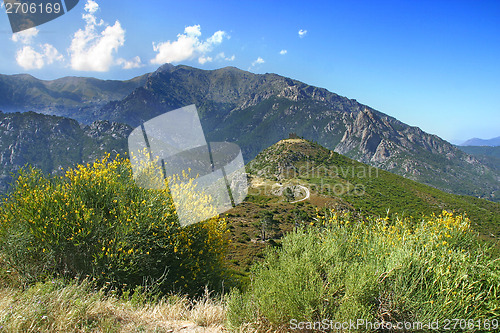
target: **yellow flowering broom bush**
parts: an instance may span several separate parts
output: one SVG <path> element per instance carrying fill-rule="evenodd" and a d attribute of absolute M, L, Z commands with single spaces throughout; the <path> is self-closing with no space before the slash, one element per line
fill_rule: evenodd
<path fill-rule="evenodd" d="M 245 292 L 233 291 L 228 303 L 228 314 L 229 326 L 234 329 L 250 325 L 256 329 L 265 328 L 285 329 L 297 328 L 297 322 L 322 322 L 327 324 L 343 322 L 384 323 L 414 325 L 439 322 L 442 330 L 447 322 L 449 329 L 479 331 L 486 326 L 500 328 L 500 261 L 491 257 L 487 248 L 478 244 L 467 217 L 444 211 L 438 216 L 434 215 L 420 219 L 394 217 L 378 218 L 362 218 L 349 212 L 328 210 L 319 213 L 309 226 L 298 229 L 284 237 L 282 247 L 268 252 L 263 262 L 253 269 L 251 286 Z M 362 325 L 352 331 L 376 331 Z M 333 330 L 332 326 L 321 326 L 318 330 Z M 414 327 L 407 331 L 426 331 L 421 327 Z M 457 326 L 453 319 L 458 319 L 461 326 Z"/>
<path fill-rule="evenodd" d="M 102 283 L 133 288 L 146 282 L 154 282 L 161 291 L 180 291 L 191 293 L 201 292 L 206 285 L 216 288 L 224 277 L 223 261 L 228 240 L 225 222 L 222 218 L 217 217 L 185 227 L 180 226 L 173 201 L 167 189 L 152 190 L 138 187 L 133 181 L 130 160 L 118 157 L 112 161 L 108 153 L 103 159 L 68 170 L 63 177 L 49 177 L 34 169 L 21 171 L 14 190 L 4 201 L 0 209 L 0 250 L 6 261 L 27 283 L 56 275 L 67 277 L 91 277 Z M 193 209 L 207 209 L 203 203 L 192 202 Z"/>

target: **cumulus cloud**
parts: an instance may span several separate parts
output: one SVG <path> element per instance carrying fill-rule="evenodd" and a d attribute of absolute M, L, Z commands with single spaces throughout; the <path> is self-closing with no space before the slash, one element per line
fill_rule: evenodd
<path fill-rule="evenodd" d="M 226 57 L 226 56 L 224 52 L 219 52 L 221 53 L 217 54 L 216 59 L 228 61 L 233 61 L 235 60 L 235 56 L 234 54 L 230 57 Z"/>
<path fill-rule="evenodd" d="M 287 50 L 285 49 L 281 50 L 279 53 L 281 54 L 279 55 L 283 55 L 287 54 Z"/>
<path fill-rule="evenodd" d="M 301 38 L 305 37 L 306 33 L 307 35 L 307 30 L 300 29 L 298 32 L 299 37 Z"/>
<path fill-rule="evenodd" d="M 259 64 L 263 64 L 265 62 L 263 58 L 259 57 L 254 61 L 252 62 L 252 66 L 255 66 Z"/>
<path fill-rule="evenodd" d="M 198 58 L 198 62 L 201 64 L 203 64 L 207 62 L 211 62 L 213 60 L 212 57 L 208 56 L 204 57 L 206 56 L 201 56 Z"/>
<path fill-rule="evenodd" d="M 30 44 L 32 43 L 34 38 L 38 35 L 39 31 L 36 27 L 14 33 L 11 38 L 11 40 L 15 42 L 19 42 L 23 44 Z"/>
<path fill-rule="evenodd" d="M 183 33 L 177 35 L 177 40 L 171 41 L 161 42 L 157 44 L 153 42 L 153 50 L 157 53 L 155 57 L 149 61 L 153 64 L 158 64 L 178 62 L 192 59 L 198 56 L 198 62 L 201 64 L 214 60 L 206 54 L 211 52 L 214 47 L 222 43 L 225 38 L 230 38 L 225 31 L 218 31 L 204 41 L 200 41 L 201 33 L 201 29 L 200 25 L 193 25 L 185 28 Z"/>
<path fill-rule="evenodd" d="M 19 50 L 16 55 L 16 60 L 19 65 L 25 69 L 42 69 L 45 65 L 49 65 L 56 61 L 63 61 L 63 56 L 59 53 L 55 47 L 49 44 L 42 44 L 41 47 L 41 52 L 36 51 L 32 46 L 27 45 L 23 47 Z"/>
<path fill-rule="evenodd" d="M 142 63 L 141 58 L 138 56 L 137 56 L 130 60 L 127 60 L 123 58 L 119 58 L 117 61 L 117 65 L 122 66 L 123 69 L 130 69 L 139 68 L 144 66 Z"/>
<path fill-rule="evenodd" d="M 39 31 L 35 28 L 32 28 L 13 34 L 10 40 L 23 45 L 16 53 L 16 61 L 24 70 L 36 69 L 40 69 L 57 61 L 63 61 L 64 58 L 55 47 L 47 43 L 43 44 L 39 44 L 36 48 L 32 45 L 36 36 L 37 36 Z"/>
<path fill-rule="evenodd" d="M 71 60 L 71 65 L 72 69 L 82 71 L 96 71 L 103 72 L 108 71 L 111 66 L 117 63 L 114 58 L 119 47 L 123 46 L 125 41 L 125 31 L 118 20 L 111 26 L 107 24 L 102 20 L 97 20 L 95 13 L 99 10 L 99 6 L 94 0 L 88 0 L 84 8 L 86 13 L 81 16 L 85 22 L 85 29 L 79 29 L 74 35 L 68 50 Z M 138 64 L 133 60 L 129 63 L 123 59 L 120 63 L 125 69 L 126 64 L 130 68 L 134 68 L 133 66 Z"/>

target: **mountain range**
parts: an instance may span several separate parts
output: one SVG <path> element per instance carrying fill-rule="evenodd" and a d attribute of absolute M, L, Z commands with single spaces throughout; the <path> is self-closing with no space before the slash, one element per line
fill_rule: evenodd
<path fill-rule="evenodd" d="M 40 80 L 28 74 L 0 75 L 0 110 L 7 112 L 17 112 L 32 111 L 50 115 L 55 115 L 69 117 L 83 123 L 88 124 L 100 118 L 97 115 L 102 107 L 111 101 L 122 99 L 145 82 L 147 75 L 140 76 L 127 81 L 109 80 L 101 80 L 93 78 L 77 77 L 66 77 L 49 81 Z"/>
<path fill-rule="evenodd" d="M 500 146 L 500 136 L 495 138 L 489 139 L 484 140 L 486 139 L 473 138 L 468 140 L 461 144 L 461 146 L 488 146 L 493 147 Z"/>
<path fill-rule="evenodd" d="M 500 172 L 438 137 L 403 123 L 394 118 L 358 102 L 317 87 L 275 74 L 255 74 L 230 67 L 213 70 L 203 70 L 182 65 L 176 66 L 166 64 L 154 72 L 126 81 L 104 81 L 91 78 L 64 78 L 52 81 L 42 81 L 26 75 L 0 76 L 0 109 L 5 112 L 28 111 L 71 118 L 81 123 L 73 123 L 75 135 L 82 140 L 86 137 L 85 126 L 91 126 L 96 121 L 108 121 L 112 128 L 106 135 L 123 139 L 126 134 L 125 128 L 135 127 L 156 116 L 177 108 L 192 104 L 197 106 L 208 142 L 228 141 L 237 143 L 241 148 L 246 162 L 251 161 L 262 150 L 293 133 L 354 159 L 452 193 L 470 195 L 498 201 Z M 34 128 L 26 128 L 18 140 L 24 142 Z M 32 161 L 11 159 L 5 162 L 12 165 Z M 17 143 L 13 142 L 0 148 L 15 155 L 9 147 Z M 0 139 L 4 141 L 5 132 L 0 132 Z M 17 118 L 10 118 L 8 123 L 15 123 Z M 69 140 L 68 146 L 77 144 Z M 119 129 L 117 133 L 112 133 L 113 129 Z M 62 163 L 52 163 L 54 167 Z"/>

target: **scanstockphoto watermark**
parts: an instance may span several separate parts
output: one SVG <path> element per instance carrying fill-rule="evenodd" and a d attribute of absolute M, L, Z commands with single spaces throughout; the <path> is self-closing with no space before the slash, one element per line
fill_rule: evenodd
<path fill-rule="evenodd" d="M 335 321 L 328 319 L 324 319 L 320 321 L 299 321 L 295 319 L 291 319 L 289 328 L 292 330 L 307 330 L 330 331 L 338 332 L 345 331 L 376 331 L 380 330 L 387 331 L 452 331 L 474 330 L 485 331 L 497 331 L 500 327 L 499 319 L 479 319 L 475 320 L 471 319 L 456 319 L 450 319 L 438 320 L 426 322 L 416 321 L 381 322 L 362 319 L 343 321 Z"/>
<path fill-rule="evenodd" d="M 53 20 L 65 14 L 75 7 L 79 2 L 79 0 L 3 0 L 4 6 L 3 6 L 8 17 L 13 33 L 15 33 L 35 27 Z"/>
<path fill-rule="evenodd" d="M 336 332 L 353 330 L 362 331 L 387 330 L 415 331 L 422 330 L 439 330 L 439 321 L 425 323 L 417 321 L 415 322 L 387 322 L 369 321 L 364 319 L 360 319 L 344 321 L 335 321 L 328 319 L 324 319 L 320 321 L 311 322 L 309 321 L 299 321 L 295 319 L 291 319 L 289 328 L 292 330 L 307 330 L 330 331 Z"/>

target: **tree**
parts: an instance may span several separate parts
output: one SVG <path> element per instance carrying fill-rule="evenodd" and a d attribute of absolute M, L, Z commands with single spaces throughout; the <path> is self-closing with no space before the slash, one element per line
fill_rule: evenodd
<path fill-rule="evenodd" d="M 292 213 L 295 224 L 295 227 L 297 227 L 302 224 L 310 220 L 310 217 L 308 213 L 304 211 L 297 208 L 296 208 L 292 210 Z"/>
<path fill-rule="evenodd" d="M 291 188 L 290 187 L 286 187 L 283 192 L 284 197 L 285 195 L 285 200 L 289 202 L 293 201 L 295 197 L 295 196 Z"/>
<path fill-rule="evenodd" d="M 268 233 L 272 230 L 276 230 L 277 225 L 278 221 L 274 219 L 274 216 L 272 212 L 268 211 L 263 211 L 261 214 L 260 225 L 261 223 L 261 237 L 264 242 L 266 239 L 266 230 Z"/>

